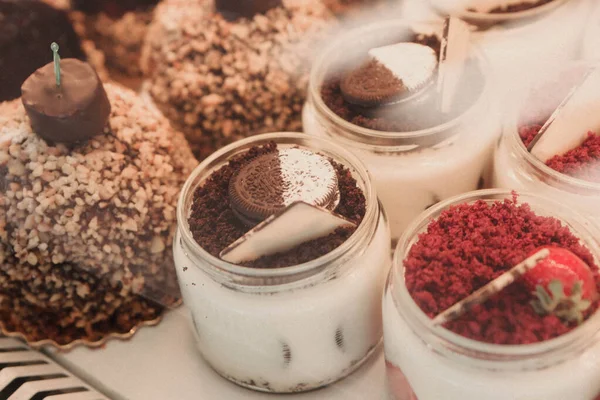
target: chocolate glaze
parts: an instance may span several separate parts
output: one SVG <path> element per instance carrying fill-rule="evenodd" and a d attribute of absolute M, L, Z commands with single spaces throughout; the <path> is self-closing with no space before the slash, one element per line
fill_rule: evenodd
<path fill-rule="evenodd" d="M 61 63 L 62 82 L 60 87 L 56 85 L 53 63 L 49 63 L 32 74 L 24 83 L 22 87 L 22 102 L 30 119 L 33 130 L 40 136 L 51 143 L 75 143 L 84 141 L 102 132 L 108 120 L 111 108 L 106 92 L 95 70 L 88 64 L 75 59 L 63 59 Z"/>
<path fill-rule="evenodd" d="M 240 18 L 251 18 L 257 14 L 264 14 L 268 11 L 273 8 L 282 6 L 282 0 L 215 0 L 215 4 L 216 10 L 222 14 L 227 20 L 234 20 Z"/>
<path fill-rule="evenodd" d="M 38 0 L 0 0 L 0 102 L 14 99 L 20 96 L 22 83 L 35 71 L 46 64 L 51 57 L 49 45 L 51 41 L 57 42 L 60 46 L 62 57 L 71 57 L 86 60 L 85 54 L 81 48 L 79 39 L 72 26 L 66 13 L 50 6 Z"/>

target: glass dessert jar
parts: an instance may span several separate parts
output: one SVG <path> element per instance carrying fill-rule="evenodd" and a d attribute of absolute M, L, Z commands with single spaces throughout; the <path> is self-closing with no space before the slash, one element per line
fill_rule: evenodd
<path fill-rule="evenodd" d="M 190 176 L 183 189 L 178 208 L 178 231 L 174 243 L 175 262 L 184 302 L 191 311 L 199 349 L 205 359 L 218 373 L 237 384 L 257 390 L 272 392 L 297 392 L 321 387 L 346 376 L 359 366 L 377 347 L 381 339 L 382 329 L 380 297 L 391 260 L 389 248 L 389 228 L 366 169 L 356 157 L 330 141 L 296 133 L 275 133 L 259 135 L 236 142 L 220 150 L 200 164 Z M 196 191 L 217 170 L 226 165 L 232 158 L 274 141 L 279 149 L 297 147 L 318 153 L 348 168 L 366 201 L 365 215 L 352 235 L 335 249 L 312 261 L 280 268 L 255 268 L 228 263 L 212 255 L 195 241 L 188 220 Z"/>
<path fill-rule="evenodd" d="M 568 92 L 568 88 L 562 87 L 560 82 L 567 81 L 569 73 L 591 64 L 578 62 L 570 65 L 542 80 L 545 84 L 540 84 L 541 90 L 535 84 L 530 95 L 523 97 L 524 101 L 516 102 L 512 108 L 505 115 L 503 134 L 496 147 L 494 159 L 494 174 L 493 185 L 497 187 L 535 192 L 570 204 L 578 208 L 592 220 L 600 224 L 600 213 L 598 206 L 600 199 L 600 183 L 570 176 L 555 170 L 529 152 L 526 147 L 520 133 L 521 128 L 535 124 L 543 124 L 550 116 L 563 97 Z"/>
<path fill-rule="evenodd" d="M 599 332 L 600 326 L 600 313 L 596 312 L 580 325 L 565 333 L 552 339 L 530 344 L 492 344 L 467 338 L 435 324 L 413 299 L 406 282 L 407 258 L 418 238 L 434 220 L 451 207 L 481 200 L 488 204 L 510 198 L 511 192 L 499 190 L 486 190 L 466 194 L 441 203 L 426 212 L 408 228 L 398 244 L 384 297 L 384 330 L 386 363 L 389 383 L 395 399 L 448 400 L 480 399 L 485 400 L 525 399 L 532 400 L 593 400 L 600 392 L 600 365 L 597 361 L 600 354 Z M 534 195 L 520 194 L 518 201 L 522 204 L 527 204 L 536 215 L 555 217 L 575 235 L 591 255 L 597 266 L 600 253 L 596 232 L 587 226 L 583 218 L 558 202 Z"/>
<path fill-rule="evenodd" d="M 407 225 L 424 210 L 441 200 L 461 193 L 477 189 L 487 178 L 491 164 L 493 144 L 500 132 L 499 122 L 491 97 L 492 89 L 485 73 L 487 62 L 477 51 L 471 59 L 482 89 L 462 104 L 469 104 L 458 115 L 432 123 L 423 128 L 413 126 L 402 131 L 384 131 L 367 128 L 348 121 L 332 110 L 324 101 L 322 88 L 343 61 L 382 43 L 389 43 L 413 33 L 436 36 L 441 29 L 440 24 L 421 24 L 417 28 L 402 20 L 392 20 L 368 25 L 352 31 L 336 40 L 322 53 L 313 67 L 310 81 L 309 96 L 303 112 L 303 123 L 305 132 L 312 135 L 330 138 L 354 152 L 367 166 L 377 188 L 377 193 L 390 219 L 392 239 L 397 240 Z M 428 109 L 414 112 L 415 115 L 428 115 Z"/>
<path fill-rule="evenodd" d="M 590 17 L 589 16 L 587 27 L 584 34 L 582 55 L 584 59 L 592 60 L 593 59 L 597 60 L 600 59 L 600 5 L 593 3 L 597 5 L 596 6 Z"/>
<path fill-rule="evenodd" d="M 407 18 L 439 18 L 439 14 L 456 16 L 473 25 L 473 42 L 482 48 L 489 60 L 498 83 L 502 98 L 510 97 L 525 79 L 539 71 L 544 71 L 550 65 L 556 65 L 568 60 L 575 59 L 578 55 L 582 33 L 582 21 L 586 20 L 591 4 L 586 0 L 554 0 L 542 3 L 538 6 L 520 11 L 497 13 L 482 12 L 468 9 L 474 5 L 483 3 L 491 4 L 490 9 L 502 1 L 450 0 L 406 0 Z M 536 2 L 524 0 L 523 4 Z M 505 3 L 518 3 L 517 0 Z"/>

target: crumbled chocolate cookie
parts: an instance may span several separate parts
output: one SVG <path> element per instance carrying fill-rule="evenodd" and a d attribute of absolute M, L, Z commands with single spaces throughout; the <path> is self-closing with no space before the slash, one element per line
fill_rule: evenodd
<path fill-rule="evenodd" d="M 198 187 L 195 192 L 189 220 L 190 229 L 194 238 L 202 248 L 217 258 L 221 251 L 246 233 L 250 228 L 239 218 L 232 208 L 229 193 L 229 186 L 231 178 L 243 167 L 257 158 L 276 152 L 278 146 L 274 143 L 261 147 L 255 147 L 231 160 L 225 165 L 213 173 L 202 186 Z M 315 259 L 330 252 L 346 241 L 356 229 L 355 227 L 343 227 L 328 236 L 304 243 L 286 252 L 263 257 L 242 265 L 259 268 L 271 268 L 295 265 Z M 349 169 L 338 163 L 331 161 L 336 173 L 339 186 L 340 198 L 339 203 L 334 211 L 359 225 L 366 211 L 366 200 L 363 193 Z"/>

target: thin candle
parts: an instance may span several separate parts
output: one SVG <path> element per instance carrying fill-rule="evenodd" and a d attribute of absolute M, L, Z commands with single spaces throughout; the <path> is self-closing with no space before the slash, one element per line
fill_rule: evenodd
<path fill-rule="evenodd" d="M 58 53 L 59 47 L 59 45 L 55 42 L 54 41 L 51 45 L 51 49 L 53 53 L 54 65 L 54 70 L 56 81 L 57 88 L 61 86 L 61 76 L 60 61 L 60 57 Z"/>

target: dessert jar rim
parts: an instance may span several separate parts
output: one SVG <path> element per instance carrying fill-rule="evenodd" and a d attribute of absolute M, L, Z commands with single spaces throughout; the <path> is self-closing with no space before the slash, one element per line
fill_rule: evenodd
<path fill-rule="evenodd" d="M 600 310 L 598 310 L 579 326 L 567 333 L 556 338 L 536 343 L 520 345 L 505 345 L 482 342 L 462 336 L 443 327 L 434 325 L 431 318 L 415 303 L 405 284 L 404 277 L 404 259 L 418 235 L 435 218 L 443 211 L 454 205 L 470 203 L 478 200 L 501 201 L 511 197 L 514 191 L 502 189 L 489 189 L 469 192 L 445 200 L 432 207 L 411 223 L 400 239 L 394 253 L 390 282 L 393 282 L 392 293 L 395 309 L 407 322 L 414 333 L 424 332 L 418 335 L 428 344 L 446 354 L 458 355 L 463 361 L 465 356 L 469 359 L 486 363 L 502 363 L 531 360 L 535 362 L 545 358 L 561 357 L 564 352 L 583 351 L 588 343 L 594 340 L 600 327 Z M 600 259 L 600 245 L 595 238 L 600 237 L 595 227 L 586 223 L 582 215 L 570 209 L 568 221 L 561 217 L 556 217 L 565 225 L 571 226 L 575 221 L 577 236 L 592 253 L 598 263 Z M 544 208 L 566 210 L 565 206 L 559 202 L 530 192 L 518 191 L 520 202 L 525 203 L 530 199 L 543 202 Z"/>
<path fill-rule="evenodd" d="M 521 110 L 523 105 L 522 102 L 516 102 L 511 109 L 505 121 L 503 132 L 503 136 L 507 137 L 510 142 L 512 149 L 517 152 L 517 156 L 525 160 L 527 164 L 537 172 L 556 181 L 567 185 L 572 188 L 585 190 L 586 193 L 596 194 L 600 194 L 600 183 L 589 181 L 564 174 L 553 169 L 540 160 L 528 151 L 519 134 L 520 120 Z M 570 66 L 585 65 L 596 66 L 600 67 L 600 62 L 596 61 L 577 61 L 569 64 Z"/>
<path fill-rule="evenodd" d="M 460 18 L 466 18 L 472 20 L 478 20 L 482 22 L 514 22 L 537 17 L 550 12 L 569 2 L 573 2 L 577 0 L 554 0 L 546 4 L 525 10 L 507 13 L 486 13 L 474 11 L 463 10 L 450 12 L 450 10 L 438 4 L 438 0 L 429 0 L 430 3 L 435 10 L 439 13 L 448 13 L 456 16 Z"/>
<path fill-rule="evenodd" d="M 397 18 L 380 22 L 372 22 L 344 33 L 336 38 L 319 52 L 312 67 L 309 80 L 308 97 L 309 101 L 318 115 L 343 130 L 349 137 L 336 135 L 336 139 L 340 139 L 355 146 L 362 145 L 385 149 L 397 147 L 405 147 L 411 144 L 402 142 L 428 137 L 454 128 L 476 111 L 479 104 L 490 97 L 493 87 L 490 77 L 491 67 L 487 57 L 478 44 L 471 43 L 473 57 L 478 63 L 484 82 L 483 88 L 468 109 L 457 116 L 441 124 L 428 128 L 410 131 L 384 131 L 363 127 L 352 123 L 339 116 L 325 104 L 321 95 L 321 89 L 329 68 L 332 64 L 329 60 L 331 55 L 339 51 L 343 44 L 351 43 L 353 39 L 357 39 L 366 34 L 371 34 L 381 30 L 385 31 L 391 28 L 413 28 L 424 27 L 429 30 L 442 27 L 441 21 L 432 20 L 415 21 L 404 18 Z M 380 141 L 386 144 L 378 143 Z"/>
<path fill-rule="evenodd" d="M 203 261 L 202 265 L 208 265 L 222 274 L 255 278 L 285 277 L 306 274 L 333 263 L 341 259 L 357 244 L 365 241 L 369 242 L 375 233 L 380 213 L 378 200 L 367 169 L 360 160 L 351 153 L 332 141 L 294 132 L 276 132 L 256 135 L 234 142 L 213 153 L 196 167 L 186 181 L 181 191 L 177 207 L 177 221 L 179 234 L 189 250 L 198 258 Z M 361 222 L 353 234 L 342 244 L 330 252 L 313 260 L 300 264 L 276 268 L 256 268 L 239 265 L 227 262 L 216 257 L 204 250 L 193 238 L 188 222 L 188 201 L 192 200 L 195 190 L 213 172 L 227 163 L 230 158 L 247 150 L 251 147 L 267 144 L 272 141 L 278 144 L 287 144 L 304 146 L 310 148 L 306 143 L 317 142 L 323 146 L 315 151 L 322 151 L 328 154 L 333 154 L 332 158 L 359 174 L 355 179 L 360 179 L 366 202 L 366 212 Z"/>

